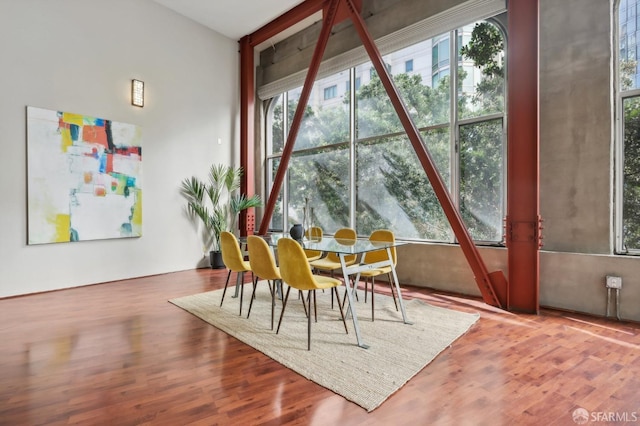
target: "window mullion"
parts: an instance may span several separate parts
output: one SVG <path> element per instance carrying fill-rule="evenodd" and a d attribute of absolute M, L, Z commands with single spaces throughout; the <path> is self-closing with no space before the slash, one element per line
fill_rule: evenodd
<path fill-rule="evenodd" d="M 288 171 L 285 171 L 284 177 L 283 181 L 287 183 L 282 186 L 283 193 L 282 196 L 282 210 L 283 208 L 282 217 L 283 215 L 282 222 L 283 230 L 289 229 L 288 216 L 287 211 L 287 207 L 289 203 L 288 178 Z M 287 142 L 289 131 L 289 125 L 288 120 L 289 110 L 288 112 L 289 104 L 289 95 L 286 90 L 283 94 L 283 141 Z M 282 154 L 280 157 L 280 163 L 279 167 L 282 167 Z M 286 149 L 286 146 L 283 146 L 283 149 Z"/>
<path fill-rule="evenodd" d="M 623 177 L 624 163 L 624 126 L 623 107 L 624 97 L 618 95 L 618 101 L 616 104 L 617 115 L 616 113 L 616 140 L 614 158 L 615 169 L 614 180 L 615 189 L 614 192 L 614 218 L 615 240 L 615 250 L 619 253 L 624 252 L 623 229 L 623 187 L 624 181 Z"/>
<path fill-rule="evenodd" d="M 449 54 L 450 58 L 449 62 L 450 70 L 450 145 L 451 149 L 450 174 L 450 191 L 453 202 L 456 209 L 460 210 L 459 193 L 460 188 L 459 181 L 459 169 L 460 165 L 459 156 L 459 136 L 458 113 L 458 56 L 457 29 L 450 32 Z M 456 242 L 455 235 L 452 235 L 452 241 Z"/>
<path fill-rule="evenodd" d="M 352 229 L 356 229 L 356 149 L 355 145 L 356 131 L 356 111 L 355 107 L 356 91 L 356 67 L 351 67 L 349 72 L 350 78 L 349 120 L 349 181 L 350 185 L 349 204 L 349 216 L 350 226 Z"/>

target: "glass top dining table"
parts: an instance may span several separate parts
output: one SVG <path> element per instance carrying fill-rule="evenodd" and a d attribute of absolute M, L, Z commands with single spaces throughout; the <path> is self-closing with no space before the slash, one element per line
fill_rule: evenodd
<path fill-rule="evenodd" d="M 391 248 L 409 243 L 401 241 L 373 241 L 369 239 L 339 239 L 329 236 L 324 236 L 319 238 L 305 238 L 297 241 L 304 247 L 302 248 L 337 254 L 340 260 L 345 285 L 349 302 L 349 307 L 355 331 L 358 346 L 366 349 L 370 347 L 364 343 L 361 336 L 354 299 L 352 286 L 349 276 L 355 275 L 355 283 L 359 282 L 360 273 L 364 271 L 386 267 L 390 267 L 394 285 L 401 310 L 403 322 L 407 324 L 412 324 L 407 317 L 394 263 L 392 262 Z M 374 263 L 363 263 L 367 252 L 385 249 L 388 255 L 386 260 Z M 291 238 L 287 233 L 270 233 L 262 236 L 269 245 L 276 249 L 278 240 L 282 238 Z M 349 255 L 360 255 L 360 261 L 346 266 L 345 257 Z"/>

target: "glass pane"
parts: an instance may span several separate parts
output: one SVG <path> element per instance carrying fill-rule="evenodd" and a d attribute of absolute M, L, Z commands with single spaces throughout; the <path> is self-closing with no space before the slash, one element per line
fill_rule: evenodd
<path fill-rule="evenodd" d="M 620 54 L 619 59 L 619 86 L 621 91 L 637 89 L 639 87 L 637 83 L 640 79 L 640 73 L 638 69 L 638 63 L 636 55 L 636 35 L 635 30 L 638 17 L 635 2 L 621 2 L 619 9 L 619 50 Z"/>
<path fill-rule="evenodd" d="M 270 223 L 269 228 L 273 231 L 283 231 L 283 188 L 281 188 L 278 195 Z M 276 158 L 267 160 L 267 166 L 270 171 L 268 186 L 268 191 L 266 197 L 269 197 L 277 171 L 281 158 Z M 265 206 L 268 200 L 264 200 Z"/>
<path fill-rule="evenodd" d="M 266 138 L 268 146 L 267 151 L 267 155 L 269 155 L 282 152 L 284 144 L 283 113 L 283 100 L 284 96 L 281 94 L 273 98 L 268 111 L 267 120 L 267 133 Z"/>
<path fill-rule="evenodd" d="M 348 71 L 344 71 L 316 81 L 312 89 L 308 104 L 305 110 L 295 143 L 295 150 L 318 147 L 349 141 L 349 96 L 346 90 L 350 79 Z M 298 88 L 289 92 L 289 130 L 303 89 Z"/>
<path fill-rule="evenodd" d="M 503 227 L 503 137 L 502 120 L 498 119 L 462 126 L 460 128 L 460 211 L 465 224 L 474 240 L 487 241 L 502 241 Z"/>
<path fill-rule="evenodd" d="M 471 118 L 504 111 L 504 41 L 502 33 L 494 24 L 483 21 L 459 29 L 458 33 L 464 43 L 463 47 L 459 46 L 461 59 L 458 63 L 458 114 L 460 118 Z"/>
<path fill-rule="evenodd" d="M 624 100 L 624 152 L 623 181 L 623 244 L 626 249 L 635 250 L 640 249 L 640 136 L 640 97 L 635 97 Z"/>
<path fill-rule="evenodd" d="M 288 188 L 289 193 L 288 216 L 289 224 L 302 223 L 304 214 L 305 198 L 308 198 L 310 207 L 313 208 L 312 223 L 316 226 L 320 226 L 325 233 L 332 233 L 340 228 L 349 226 L 349 151 L 346 144 L 337 148 L 325 149 L 292 156 L 290 162 Z"/>
<path fill-rule="evenodd" d="M 444 66 L 449 65 L 450 49 L 449 43 L 448 39 L 444 40 L 443 40 L 438 43 L 438 48 L 439 66 Z"/>
<path fill-rule="evenodd" d="M 432 57 L 432 40 L 427 40 L 389 54 L 383 58 L 388 69 L 392 70 L 392 77 L 409 112 L 415 124 L 420 128 L 436 124 L 448 123 L 450 107 L 449 78 L 440 78 L 435 88 L 431 88 L 433 75 L 429 61 Z M 373 65 L 369 62 L 356 67 L 356 76 L 360 77 L 361 84 L 356 93 L 357 137 L 361 139 L 404 131 L 397 114 L 377 74 L 367 72 Z M 408 73 L 405 65 L 408 60 L 412 61 L 412 71 Z M 441 42 L 448 46 L 448 38 Z M 448 68 L 448 53 L 446 59 Z"/>
<path fill-rule="evenodd" d="M 392 230 L 398 238 L 411 238 L 444 241 L 450 241 L 452 234 L 447 220 L 410 142 L 404 135 L 370 140 L 358 144 L 356 151 L 357 186 L 356 191 L 356 228 L 359 235 L 367 235 L 376 229 L 384 228 Z M 448 172 L 449 133 L 447 129 L 439 129 L 423 135 L 438 167 L 444 167 Z"/>
<path fill-rule="evenodd" d="M 357 138 L 364 138 L 384 134 L 398 132 L 402 130 L 402 126 L 385 90 L 376 72 L 369 72 L 372 67 L 372 63 L 368 62 L 356 67 L 356 77 L 360 79 L 361 85 L 356 91 L 356 114 L 357 118 L 356 131 Z"/>

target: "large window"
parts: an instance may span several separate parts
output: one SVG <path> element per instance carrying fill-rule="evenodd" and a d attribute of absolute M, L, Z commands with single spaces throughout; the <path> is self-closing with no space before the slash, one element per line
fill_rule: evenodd
<path fill-rule="evenodd" d="M 409 140 L 372 64 L 368 62 L 316 81 L 294 148 L 281 196 L 270 225 L 271 229 L 283 230 L 302 220 L 303 208 L 306 198 L 314 209 L 312 220 L 329 234 L 344 226 L 354 227 L 362 237 L 379 228 L 392 229 L 398 238 L 447 242 L 455 242 L 451 228 Z M 505 142 L 503 61 L 504 57 L 504 36 L 499 27 L 487 20 L 436 36 L 386 55 L 383 59 L 434 162 L 473 238 L 479 242 L 501 242 L 504 211 L 504 171 Z M 267 112 L 267 147 L 268 193 L 276 172 L 301 88 L 271 98 Z M 335 98 L 326 99 L 326 87 L 347 88 Z"/>
<path fill-rule="evenodd" d="M 636 38 L 640 33 L 636 23 L 640 18 L 638 7 L 640 0 L 620 0 L 618 12 L 619 29 L 618 82 L 618 114 L 619 120 L 617 152 L 617 202 L 616 217 L 617 239 L 616 248 L 618 252 L 640 253 L 640 73 L 638 69 Z"/>

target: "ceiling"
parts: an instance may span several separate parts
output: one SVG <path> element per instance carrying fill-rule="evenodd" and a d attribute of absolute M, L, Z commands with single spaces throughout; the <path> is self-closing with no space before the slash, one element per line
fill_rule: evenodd
<path fill-rule="evenodd" d="M 237 40 L 246 35 L 250 34 L 297 5 L 303 2 L 302 0 L 176 0 L 154 0 L 154 1 L 211 29 L 229 38 Z M 274 43 L 322 18 L 319 11 L 318 13 L 289 30 L 285 34 L 281 34 L 269 42 Z"/>

